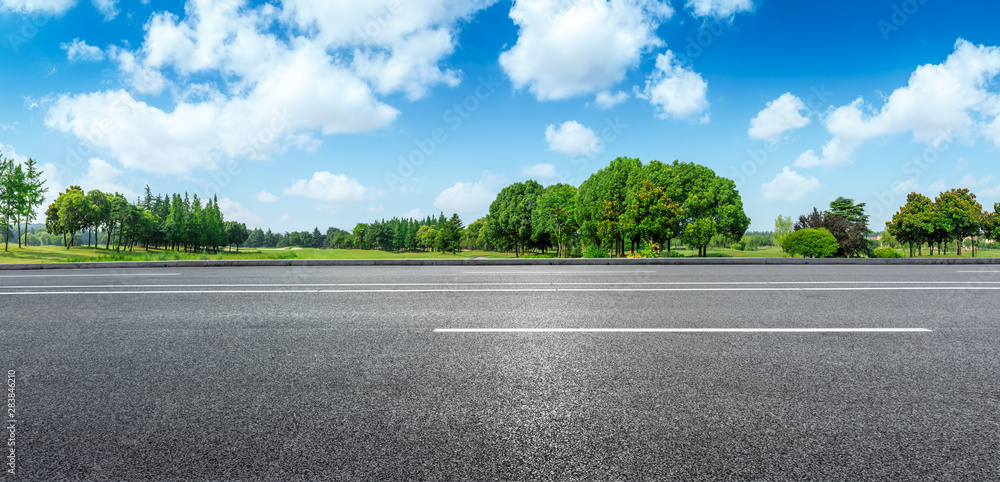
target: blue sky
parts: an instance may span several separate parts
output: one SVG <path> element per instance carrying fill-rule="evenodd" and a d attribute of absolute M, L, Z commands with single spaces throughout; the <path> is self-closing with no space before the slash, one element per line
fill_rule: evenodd
<path fill-rule="evenodd" d="M 866 203 L 877 231 L 913 190 L 932 196 L 955 187 L 969 187 L 987 208 L 1000 200 L 1000 126 L 998 2 L 921 0 L 818 2 L 766 0 L 531 0 L 512 2 L 481 0 L 386 0 L 355 2 L 329 0 L 140 2 L 105 0 L 0 0 L 0 151 L 19 161 L 32 157 L 44 166 L 52 195 L 72 184 L 137 196 L 147 183 L 155 193 L 187 192 L 218 199 L 227 219 L 280 231 L 352 227 L 372 219 L 459 212 L 466 224 L 485 214 L 496 193 L 507 184 L 532 178 L 544 184 L 566 182 L 577 185 L 616 156 L 701 163 L 736 181 L 754 230 L 770 230 L 777 215 L 799 216 L 842 195 Z"/>

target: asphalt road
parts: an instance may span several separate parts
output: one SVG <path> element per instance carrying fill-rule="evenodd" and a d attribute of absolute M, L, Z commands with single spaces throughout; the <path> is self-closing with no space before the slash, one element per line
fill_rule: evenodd
<path fill-rule="evenodd" d="M 14 370 L 16 382 L 16 479 L 213 480 L 359 479 L 732 480 L 1000 480 L 1000 315 L 1000 268 L 985 266 L 519 266 L 515 267 L 332 267 L 211 268 L 0 272 L 0 370 Z"/>

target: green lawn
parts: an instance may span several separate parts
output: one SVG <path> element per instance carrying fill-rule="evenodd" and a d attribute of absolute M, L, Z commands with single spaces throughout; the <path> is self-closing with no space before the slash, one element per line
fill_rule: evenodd
<path fill-rule="evenodd" d="M 403 252 L 399 253 L 371 250 L 317 249 L 312 248 L 296 249 L 245 249 L 238 253 L 226 251 L 217 254 L 201 253 L 189 253 L 170 251 L 137 249 L 133 252 L 107 250 L 102 247 L 74 247 L 69 250 L 59 246 L 39 246 L 18 248 L 15 243 L 6 252 L 0 251 L 0 263 L 44 263 L 110 261 L 153 261 L 176 260 L 226 260 L 287 259 L 412 259 L 473 258 L 477 257 L 500 258 L 514 257 L 513 253 L 500 253 L 480 251 L 470 251 L 460 252 L 455 255 L 432 252 Z"/>
<path fill-rule="evenodd" d="M 187 253 L 170 251 L 137 249 L 133 252 L 116 252 L 99 247 L 75 247 L 69 250 L 58 246 L 42 246 L 18 248 L 16 244 L 9 247 L 7 252 L 0 250 L 0 263 L 48 263 L 71 262 L 112 261 L 214 260 L 302 259 L 456 259 L 479 258 L 514 258 L 513 253 L 501 253 L 485 251 L 464 251 L 456 254 L 432 252 L 390 252 L 373 250 L 321 249 L 309 248 L 257 249 L 243 249 L 239 253 L 226 251 L 217 254 L 199 253 Z M 757 257 L 778 258 L 786 256 L 776 247 L 767 247 L 754 251 L 742 251 L 731 249 L 709 249 L 708 257 Z M 976 257 L 1000 257 L 1000 250 L 979 250 Z M 687 257 L 696 257 L 696 250 L 680 249 L 675 251 Z M 553 254 L 527 253 L 526 258 L 554 257 Z M 922 256 L 927 257 L 955 258 L 954 249 L 948 255 Z M 971 257 L 971 253 L 965 249 L 962 258 Z M 905 257 L 907 252 L 899 251 Z"/>

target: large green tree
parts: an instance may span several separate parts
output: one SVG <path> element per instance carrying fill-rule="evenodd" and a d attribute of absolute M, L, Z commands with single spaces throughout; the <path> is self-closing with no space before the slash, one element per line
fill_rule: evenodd
<path fill-rule="evenodd" d="M 529 180 L 512 184 L 502 189 L 490 206 L 489 211 L 488 224 L 497 244 L 506 248 L 513 248 L 516 256 L 522 255 L 527 245 L 532 241 L 533 235 L 532 216 L 537 205 L 537 201 L 543 190 L 542 186 L 534 180 Z"/>
<path fill-rule="evenodd" d="M 559 183 L 551 185 L 545 188 L 539 197 L 533 217 L 533 228 L 536 232 L 536 239 L 545 234 L 550 235 L 557 245 L 557 257 L 565 257 L 570 238 L 577 228 L 574 214 L 577 189 L 571 185 Z"/>
<path fill-rule="evenodd" d="M 682 215 L 680 204 L 674 202 L 668 197 L 664 188 L 647 180 L 642 180 L 638 191 L 634 192 L 622 218 L 622 230 L 627 237 L 637 237 L 645 241 L 649 247 L 658 249 L 663 246 L 664 241 L 672 238 L 681 233 L 677 232 Z"/>
<path fill-rule="evenodd" d="M 965 238 L 977 235 L 980 231 L 984 223 L 984 219 L 982 206 L 976 200 L 976 196 L 967 189 L 961 188 L 943 192 L 934 200 L 949 236 L 957 241 L 957 253 L 960 257 L 962 253 L 962 243 Z"/>

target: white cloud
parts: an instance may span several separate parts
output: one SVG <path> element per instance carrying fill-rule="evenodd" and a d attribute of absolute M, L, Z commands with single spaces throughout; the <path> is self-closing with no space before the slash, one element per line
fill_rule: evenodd
<path fill-rule="evenodd" d="M 411 100 L 425 95 L 429 86 L 441 83 L 451 86 L 458 85 L 461 72 L 442 68 L 438 64 L 454 51 L 459 22 L 466 20 L 480 10 L 493 4 L 496 0 L 412 0 L 404 2 L 397 0 L 371 0 L 363 2 L 332 2 L 324 0 L 286 0 L 281 15 L 301 28 L 317 30 L 315 39 L 327 48 L 351 47 L 354 51 L 352 66 L 361 77 L 371 82 L 379 93 L 404 92 Z"/>
<path fill-rule="evenodd" d="M 106 193 L 120 193 L 131 202 L 135 200 L 137 196 L 136 192 L 116 180 L 124 172 L 100 158 L 93 158 L 88 161 L 88 168 L 85 174 L 70 184 L 75 185 L 79 185 L 86 191 L 97 189 Z"/>
<path fill-rule="evenodd" d="M 913 180 L 905 180 L 895 185 L 892 189 L 894 193 L 900 194 L 904 193 L 915 192 L 920 186 Z"/>
<path fill-rule="evenodd" d="M 0 5 L 1 9 L 23 13 L 42 13 L 47 14 L 60 15 L 66 12 L 76 4 L 76 0 L 0 0 Z"/>
<path fill-rule="evenodd" d="M 629 96 L 626 92 L 618 91 L 613 94 L 606 90 L 600 92 L 596 95 L 595 102 L 601 109 L 609 109 L 620 103 L 621 103 L 627 100 Z"/>
<path fill-rule="evenodd" d="M 327 171 L 315 172 L 310 180 L 301 179 L 294 182 L 292 186 L 284 190 L 284 195 L 300 196 L 339 205 L 361 203 L 373 197 L 371 190 L 362 185 L 354 178 L 350 178 L 342 174 L 333 174 Z"/>
<path fill-rule="evenodd" d="M 785 133 L 791 130 L 804 127 L 810 123 L 810 119 L 802 114 L 806 107 L 803 101 L 790 93 L 785 93 L 778 98 L 767 103 L 766 107 L 755 116 L 751 121 L 748 135 L 752 138 L 768 141 L 775 144 L 780 141 Z"/>
<path fill-rule="evenodd" d="M 862 98 L 834 110 L 823 122 L 833 138 L 822 147 L 822 157 L 812 153 L 796 162 L 795 166 L 806 167 L 814 165 L 833 166 L 853 163 L 855 150 L 867 140 L 892 135 L 911 133 L 914 140 L 935 146 L 952 142 L 954 137 L 971 137 L 979 131 L 1000 145 L 1000 131 L 984 125 L 983 118 L 993 120 L 999 113 L 1000 97 L 987 90 L 991 80 L 1000 72 L 1000 48 L 974 45 L 960 38 L 955 45 L 955 51 L 941 64 L 920 65 L 911 75 L 907 86 L 896 89 L 878 112 L 868 115 L 863 111 L 869 109 Z"/>
<path fill-rule="evenodd" d="M 989 188 L 983 189 L 979 192 L 980 197 L 981 196 L 996 197 L 1000 197 L 1000 184 Z M 984 206 L 988 211 L 988 206 Z"/>
<path fill-rule="evenodd" d="M 523 168 L 521 172 L 523 175 L 535 178 L 554 178 L 559 176 L 555 165 L 542 163 Z"/>
<path fill-rule="evenodd" d="M 13 160 L 16 164 L 24 164 L 29 158 L 18 154 L 13 146 L 0 142 L 0 154 L 2 154 L 5 159 L 9 159 Z"/>
<path fill-rule="evenodd" d="M 220 198 L 218 201 L 219 208 L 225 221 L 234 221 L 244 223 L 250 229 L 262 228 L 264 225 L 264 220 L 238 202 L 228 198 Z"/>
<path fill-rule="evenodd" d="M 821 186 L 820 181 L 814 177 L 804 177 L 786 166 L 772 181 L 762 184 L 763 198 L 768 201 L 775 201 L 784 202 L 797 201 L 807 194 L 820 188 Z"/>
<path fill-rule="evenodd" d="M 694 16 L 701 17 L 728 18 L 733 16 L 737 13 L 752 11 L 754 7 L 752 0 L 687 0 L 685 6 Z"/>
<path fill-rule="evenodd" d="M 515 2 L 509 14 L 519 29 L 518 41 L 514 46 L 500 55 L 500 64 L 517 88 L 528 87 L 538 100 L 557 100 L 607 89 L 623 80 L 627 70 L 637 64 L 642 53 L 664 43 L 655 35 L 659 22 L 670 17 L 673 12 L 668 4 L 655 0 L 520 0 Z"/>
<path fill-rule="evenodd" d="M 63 43 L 59 46 L 67 52 L 67 57 L 69 61 L 99 61 L 104 59 L 104 53 L 100 48 L 89 45 L 85 42 L 76 37 L 71 43 Z"/>
<path fill-rule="evenodd" d="M 378 205 L 370 205 L 365 208 L 366 213 L 367 212 L 371 212 L 375 213 L 378 212 L 382 212 L 385 210 L 384 206 Z"/>
<path fill-rule="evenodd" d="M 704 114 L 698 119 L 702 122 L 709 122 L 707 91 L 708 85 L 699 74 L 681 65 L 676 59 L 673 53 L 669 50 L 662 54 L 658 55 L 656 62 L 656 70 L 647 78 L 644 91 L 636 93 L 638 97 L 645 99 L 658 108 L 656 114 L 658 118 L 664 119 L 673 117 L 679 119 L 690 118 Z"/>
<path fill-rule="evenodd" d="M 470 219 L 477 218 L 488 212 L 490 204 L 494 201 L 498 191 L 498 178 L 487 172 L 483 174 L 482 179 L 474 182 L 459 182 L 441 192 L 434 201 L 434 206 L 447 213 L 458 213 L 462 219 Z"/>
<path fill-rule="evenodd" d="M 188 0 L 183 18 L 168 12 L 155 13 L 146 23 L 145 39 L 137 49 L 113 47 L 107 50 L 130 87 L 126 90 L 61 95 L 49 106 L 46 125 L 89 141 L 125 166 L 160 173 L 186 174 L 196 169 L 214 169 L 221 160 L 239 158 L 264 159 L 291 148 L 314 151 L 320 142 L 313 134 L 361 133 L 388 127 L 400 112 L 379 100 L 377 95 L 400 92 L 417 99 L 435 84 L 457 85 L 462 73 L 439 65 L 453 51 L 459 24 L 494 1 L 443 0 L 346 2 L 288 0 L 279 7 L 269 3 L 253 5 L 245 0 L 224 1 Z M 171 92 L 174 103 L 154 107 L 133 96 L 137 94 L 156 94 Z M 96 126 L 102 126 L 98 137 L 89 136 Z"/>
<path fill-rule="evenodd" d="M 938 193 L 943 192 L 949 189 L 949 185 L 944 179 L 940 179 L 930 184 L 927 189 L 931 193 Z"/>
<path fill-rule="evenodd" d="M 575 121 L 566 121 L 557 128 L 553 124 L 546 127 L 545 137 L 550 149 L 570 156 L 582 155 L 587 156 L 597 154 L 603 150 L 603 146 L 594 131 Z"/>
<path fill-rule="evenodd" d="M 256 194 L 255 198 L 261 202 L 268 203 L 272 203 L 278 200 L 278 196 L 275 195 L 263 189 L 262 191 Z"/>
<path fill-rule="evenodd" d="M 120 13 L 117 4 L 118 0 L 92 0 L 94 7 L 105 17 L 105 21 L 109 21 L 115 18 Z"/>
<path fill-rule="evenodd" d="M 408 211 L 402 215 L 402 218 L 409 219 L 421 219 L 426 217 L 419 208 L 415 208 Z"/>
<path fill-rule="evenodd" d="M 986 175 L 985 177 L 979 178 L 970 173 L 969 173 L 960 181 L 958 185 L 963 188 L 974 188 L 986 185 L 993 179 L 993 175 Z"/>

